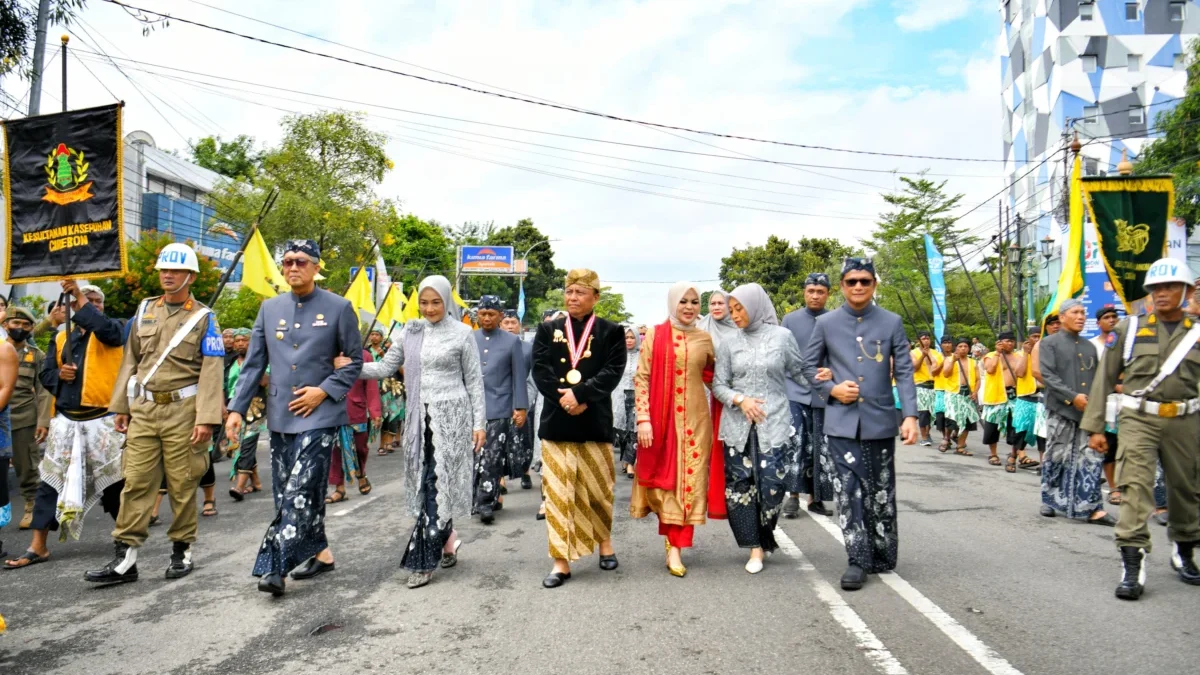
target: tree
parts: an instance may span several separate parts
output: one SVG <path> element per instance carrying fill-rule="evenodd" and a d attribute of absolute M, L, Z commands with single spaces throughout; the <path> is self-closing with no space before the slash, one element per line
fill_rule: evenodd
<path fill-rule="evenodd" d="M 222 328 L 252 328 L 263 298 L 249 288 L 243 286 L 235 293 L 224 292 L 218 300 L 214 309 L 217 314 Z"/>
<path fill-rule="evenodd" d="M 199 139 L 191 148 L 192 159 L 196 164 L 232 179 L 243 179 L 252 183 L 259 171 L 263 158 L 263 152 L 256 149 L 253 137 L 242 134 L 229 141 L 222 140 L 220 136 L 210 136 Z"/>
<path fill-rule="evenodd" d="M 133 317 L 139 304 L 144 298 L 163 294 L 155 266 L 159 254 L 164 247 L 176 241 L 169 233 L 144 232 L 138 242 L 128 249 L 128 272 L 122 276 L 99 280 L 95 284 L 105 293 L 105 314 L 117 317 Z M 202 302 L 208 303 L 218 284 L 220 273 L 215 263 L 203 256 L 198 256 L 200 271 L 192 286 L 192 294 Z M 188 246 L 195 246 L 193 242 L 187 241 Z"/>
<path fill-rule="evenodd" d="M 834 239 L 802 238 L 794 245 L 772 234 L 764 245 L 736 249 L 722 260 L 720 275 L 722 288 L 732 289 L 746 283 L 758 283 L 766 290 L 781 315 L 801 306 L 803 302 L 803 283 L 810 272 L 827 272 L 832 280 L 836 280 L 841 260 L 846 256 L 860 254 L 857 249 L 845 245 Z M 707 296 L 701 302 L 707 312 Z"/>
<path fill-rule="evenodd" d="M 36 30 L 36 2 L 32 7 L 20 0 L 0 0 L 0 75 L 15 71 L 22 77 L 29 77 Z M 78 11 L 84 8 L 87 0 L 53 0 L 50 5 L 49 24 L 68 25 L 74 19 Z"/>
<path fill-rule="evenodd" d="M 455 261 L 455 252 L 453 243 L 435 222 L 425 221 L 412 214 L 401 216 L 396 215 L 389 224 L 382 246 L 383 256 L 393 280 L 403 282 L 406 289 L 414 289 L 425 276 L 437 274 L 453 277 Z"/>
<path fill-rule="evenodd" d="M 603 286 L 600 293 L 600 297 L 594 309 L 595 316 L 619 323 L 627 322 L 633 315 L 626 310 L 622 294 L 612 292 L 610 286 Z M 564 309 L 565 305 L 563 288 L 556 288 L 547 292 L 545 297 L 540 300 L 536 308 L 536 321 L 540 321 L 541 314 L 544 310 L 553 309 Z"/>
<path fill-rule="evenodd" d="M 1200 117 L 1200 40 L 1192 40 L 1187 47 L 1188 79 L 1185 95 L 1175 106 L 1158 114 L 1154 126 L 1162 135 L 1144 148 L 1135 166 L 1135 174 L 1142 175 L 1170 173 L 1174 175 L 1175 193 L 1175 217 L 1183 218 L 1187 225 L 1187 231 L 1190 236 L 1196 223 L 1200 220 L 1200 168 L 1197 164 L 1196 150 L 1200 143 L 1200 127 L 1196 126 Z"/>

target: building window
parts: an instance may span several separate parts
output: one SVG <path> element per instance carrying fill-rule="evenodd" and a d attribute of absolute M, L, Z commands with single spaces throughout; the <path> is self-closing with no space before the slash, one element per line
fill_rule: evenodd
<path fill-rule="evenodd" d="M 1137 21 L 1139 18 L 1139 8 L 1137 2 L 1127 2 L 1125 6 L 1126 21 Z"/>
<path fill-rule="evenodd" d="M 1184 53 L 1180 53 L 1174 55 L 1174 63 L 1173 65 L 1175 70 L 1186 70 L 1186 58 Z"/>
<path fill-rule="evenodd" d="M 1093 73 L 1097 71 L 1098 63 L 1097 56 L 1093 54 L 1084 54 L 1080 56 L 1083 72 L 1088 73 Z"/>
<path fill-rule="evenodd" d="M 1080 0 L 1079 9 L 1079 19 L 1082 21 L 1092 21 L 1094 13 L 1094 5 L 1092 0 Z"/>
<path fill-rule="evenodd" d="M 147 192 L 154 193 L 166 193 L 165 183 L 163 180 L 151 174 L 148 174 Z"/>
<path fill-rule="evenodd" d="M 1096 124 L 1100 111 L 1098 106 L 1085 106 L 1083 109 L 1082 123 L 1086 125 Z"/>
<path fill-rule="evenodd" d="M 1168 14 L 1170 21 L 1177 22 L 1182 22 L 1185 18 L 1185 12 L 1186 2 L 1178 1 L 1171 1 L 1168 6 Z"/>
<path fill-rule="evenodd" d="M 1084 158 L 1084 164 L 1083 168 L 1086 175 L 1097 175 L 1098 171 L 1098 161 L 1093 158 Z"/>
<path fill-rule="evenodd" d="M 1127 60 L 1128 70 L 1131 73 L 1136 73 L 1141 71 L 1141 62 L 1142 58 L 1141 55 L 1135 54 L 1128 54 Z"/>
<path fill-rule="evenodd" d="M 1131 106 L 1129 110 L 1129 124 L 1138 125 L 1144 124 L 1144 110 L 1142 106 Z"/>

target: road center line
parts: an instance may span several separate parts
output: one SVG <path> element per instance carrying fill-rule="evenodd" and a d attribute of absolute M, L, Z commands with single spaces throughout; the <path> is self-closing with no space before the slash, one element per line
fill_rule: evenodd
<path fill-rule="evenodd" d="M 359 500 L 353 505 L 348 506 L 337 511 L 332 514 L 332 517 L 341 517 L 349 514 L 361 507 L 366 505 L 379 497 L 376 495 Z"/>
<path fill-rule="evenodd" d="M 877 577 L 895 591 L 915 609 L 923 615 L 986 670 L 994 675 L 1022 675 L 1021 671 L 1017 669 L 909 583 L 893 571 L 887 574 L 881 574 Z M 845 543 L 840 528 L 828 517 L 808 512 L 804 512 L 841 544 Z"/>
<path fill-rule="evenodd" d="M 858 647 L 880 672 L 890 675 L 907 675 L 907 671 L 874 634 L 858 614 L 844 600 L 837 592 L 816 570 L 796 545 L 778 526 L 774 532 L 777 543 L 784 553 L 797 560 L 800 571 L 807 579 L 818 597 L 828 608 L 832 616 L 851 636 Z"/>

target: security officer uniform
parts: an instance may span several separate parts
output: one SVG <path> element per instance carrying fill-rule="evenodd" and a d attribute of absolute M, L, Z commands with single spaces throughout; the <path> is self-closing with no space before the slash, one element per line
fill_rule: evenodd
<path fill-rule="evenodd" d="M 1118 326 L 1096 374 L 1080 427 L 1093 434 L 1105 434 L 1105 399 L 1123 375 L 1123 394 L 1118 396 L 1120 442 L 1116 456 L 1115 481 L 1123 495 L 1115 537 L 1123 559 L 1125 577 L 1116 592 L 1118 598 L 1136 600 L 1141 594 L 1145 583 L 1144 558 L 1152 548 L 1147 520 L 1154 509 L 1153 491 L 1157 464 L 1162 461 L 1168 492 L 1169 538 L 1175 543 L 1172 564 L 1186 583 L 1200 585 L 1200 576 L 1191 555 L 1200 538 L 1200 450 L 1195 443 L 1200 434 L 1200 327 L 1186 315 L 1171 330 L 1155 312 L 1145 317 L 1124 319 Z M 1143 285 L 1148 289 L 1155 284 L 1176 283 L 1192 284 L 1190 271 L 1178 260 L 1164 259 L 1153 264 Z M 1167 359 L 1184 340 L 1193 343 L 1179 365 L 1150 391 L 1142 393 L 1154 380 Z M 1136 331 L 1129 346 L 1125 342 L 1132 325 Z"/>
<path fill-rule="evenodd" d="M 196 540 L 197 522 L 196 489 L 209 466 L 210 441 L 193 445 L 191 438 L 196 426 L 222 424 L 224 349 L 217 317 L 204 305 L 190 295 L 183 304 L 169 304 L 163 296 L 149 298 L 139 304 L 109 407 L 112 413 L 129 415 L 124 462 L 125 486 L 121 495 L 121 508 L 113 534 L 117 549 L 116 564 L 88 574 L 87 581 L 102 583 L 136 580 L 136 549 L 145 542 L 156 495 L 164 474 L 174 517 L 167 536 L 175 543 L 166 578 L 185 577 L 192 569 L 190 544 Z M 170 244 L 160 254 L 157 269 L 181 269 L 198 273 L 196 253 L 183 244 Z"/>
<path fill-rule="evenodd" d="M 18 369 L 17 379 L 10 401 L 13 453 L 13 463 L 24 504 L 24 514 L 19 529 L 28 529 L 31 525 L 35 496 L 39 481 L 38 465 L 42 457 L 42 451 L 35 439 L 36 428 L 48 429 L 52 399 L 37 377 L 46 355 L 33 342 L 31 336 L 25 336 L 21 348 L 17 349 Z M 22 318 L 34 323 L 33 314 L 24 308 L 15 306 L 8 309 L 8 318 Z M 15 340 L 16 335 L 10 331 L 10 341 Z"/>

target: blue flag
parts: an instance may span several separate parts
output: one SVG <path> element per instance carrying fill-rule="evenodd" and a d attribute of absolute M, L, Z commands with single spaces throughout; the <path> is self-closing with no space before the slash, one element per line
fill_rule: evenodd
<path fill-rule="evenodd" d="M 526 310 L 525 297 L 522 286 L 520 289 L 519 294 L 518 306 L 517 311 L 519 319 L 522 321 Z"/>
<path fill-rule="evenodd" d="M 946 289 L 943 272 L 943 256 L 936 248 L 931 235 L 925 233 L 924 237 L 930 285 L 932 290 L 932 303 L 934 326 L 933 342 L 936 344 L 944 334 L 945 328 L 945 305 Z"/>

